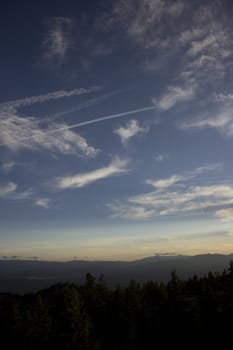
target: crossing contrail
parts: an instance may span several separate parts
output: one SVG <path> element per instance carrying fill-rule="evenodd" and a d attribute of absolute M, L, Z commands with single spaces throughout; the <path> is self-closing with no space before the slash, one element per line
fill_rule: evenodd
<path fill-rule="evenodd" d="M 113 114 L 89 120 L 69 125 L 65 125 L 59 128 L 56 128 L 43 131 L 43 134 L 51 134 L 56 133 L 62 131 L 73 129 L 88 125 L 94 124 L 108 120 L 116 119 L 130 115 L 155 109 L 158 107 L 154 106 L 150 106 L 152 105 L 141 108 L 132 110 L 130 110 L 115 114 Z M 37 137 L 39 135 L 32 135 L 30 136 L 29 136 L 17 139 L 17 143 L 18 142 L 26 140 L 29 140 Z M 6 144 L 1 142 L 0 147 L 5 145 Z"/>
<path fill-rule="evenodd" d="M 49 115 L 44 118 L 42 118 L 40 122 L 42 123 L 52 121 L 60 117 L 66 116 L 69 114 L 85 109 L 102 102 L 109 98 L 113 96 L 127 91 L 128 90 L 130 90 L 130 86 L 129 88 L 119 89 L 94 98 L 90 99 L 75 106 L 67 110 L 60 112 L 54 113 L 53 115 Z"/>

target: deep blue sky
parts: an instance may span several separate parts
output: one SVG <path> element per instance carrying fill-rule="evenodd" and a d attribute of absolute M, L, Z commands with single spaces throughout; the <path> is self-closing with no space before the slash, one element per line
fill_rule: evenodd
<path fill-rule="evenodd" d="M 215 252 L 232 253 L 233 185 L 232 177 L 233 123 L 233 48 L 232 1 L 218 1 L 120 0 L 116 1 L 57 1 L 55 6 L 54 1 L 9 1 L 1 6 L 0 21 L 1 44 L 0 73 L 0 256 L 39 257 L 43 259 L 133 259 L 160 253 L 194 254 Z"/>

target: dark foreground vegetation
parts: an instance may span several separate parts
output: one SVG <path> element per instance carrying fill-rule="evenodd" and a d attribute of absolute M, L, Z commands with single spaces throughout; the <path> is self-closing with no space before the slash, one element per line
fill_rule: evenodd
<path fill-rule="evenodd" d="M 204 277 L 195 276 L 185 281 L 180 280 L 174 271 L 171 275 L 170 281 L 166 284 L 162 284 L 151 281 L 141 285 L 133 281 L 125 288 L 118 287 L 111 289 L 106 287 L 103 276 L 101 276 L 96 280 L 91 274 L 87 274 L 85 285 L 68 284 L 58 284 L 35 294 L 22 295 L 0 294 L 0 325 L 1 347 L 8 349 L 88 349 L 92 350 L 113 349 L 154 349 L 171 347 L 176 348 L 197 349 L 224 348 L 233 349 L 233 262 L 231 262 L 229 268 L 222 273 L 210 273 Z"/>

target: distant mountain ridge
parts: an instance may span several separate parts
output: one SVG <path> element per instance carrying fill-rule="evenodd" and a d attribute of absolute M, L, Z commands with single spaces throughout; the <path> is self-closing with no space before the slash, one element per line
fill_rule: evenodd
<path fill-rule="evenodd" d="M 206 254 L 197 256 L 174 255 L 168 256 L 158 255 L 133 261 L 92 261 L 76 260 L 65 262 L 58 262 L 34 260 L 8 260 L 4 259 L 0 260 L 0 292 L 23 293 L 34 292 L 59 282 L 66 282 L 83 283 L 88 272 L 97 277 L 102 274 L 104 274 L 107 285 L 113 287 L 119 284 L 123 286 L 127 285 L 132 278 L 138 282 L 144 282 L 150 280 L 167 282 L 170 277 L 171 272 L 175 270 L 180 278 L 188 278 L 195 274 L 199 276 L 206 274 L 210 271 L 215 272 L 221 272 L 228 267 L 230 261 L 233 260 L 233 254 L 226 255 L 220 254 Z"/>

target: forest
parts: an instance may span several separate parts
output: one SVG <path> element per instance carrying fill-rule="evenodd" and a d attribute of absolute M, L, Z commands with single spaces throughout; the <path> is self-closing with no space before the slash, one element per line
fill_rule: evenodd
<path fill-rule="evenodd" d="M 113 288 L 107 287 L 103 274 L 97 278 L 88 273 L 84 284 L 61 283 L 33 294 L 17 295 L 6 293 L 0 294 L 0 326 L 1 344 L 8 349 L 78 349 L 83 350 L 122 349 L 156 349 L 162 347 L 173 347 L 181 349 L 220 348 L 233 349 L 232 331 L 233 327 L 233 260 L 227 269 L 220 273 L 211 272 L 201 277 L 193 276 L 186 280 L 180 280 L 175 271 L 171 272 L 171 276 L 168 284 L 151 281 L 141 284 L 132 280 L 127 287 L 117 286 Z"/>

